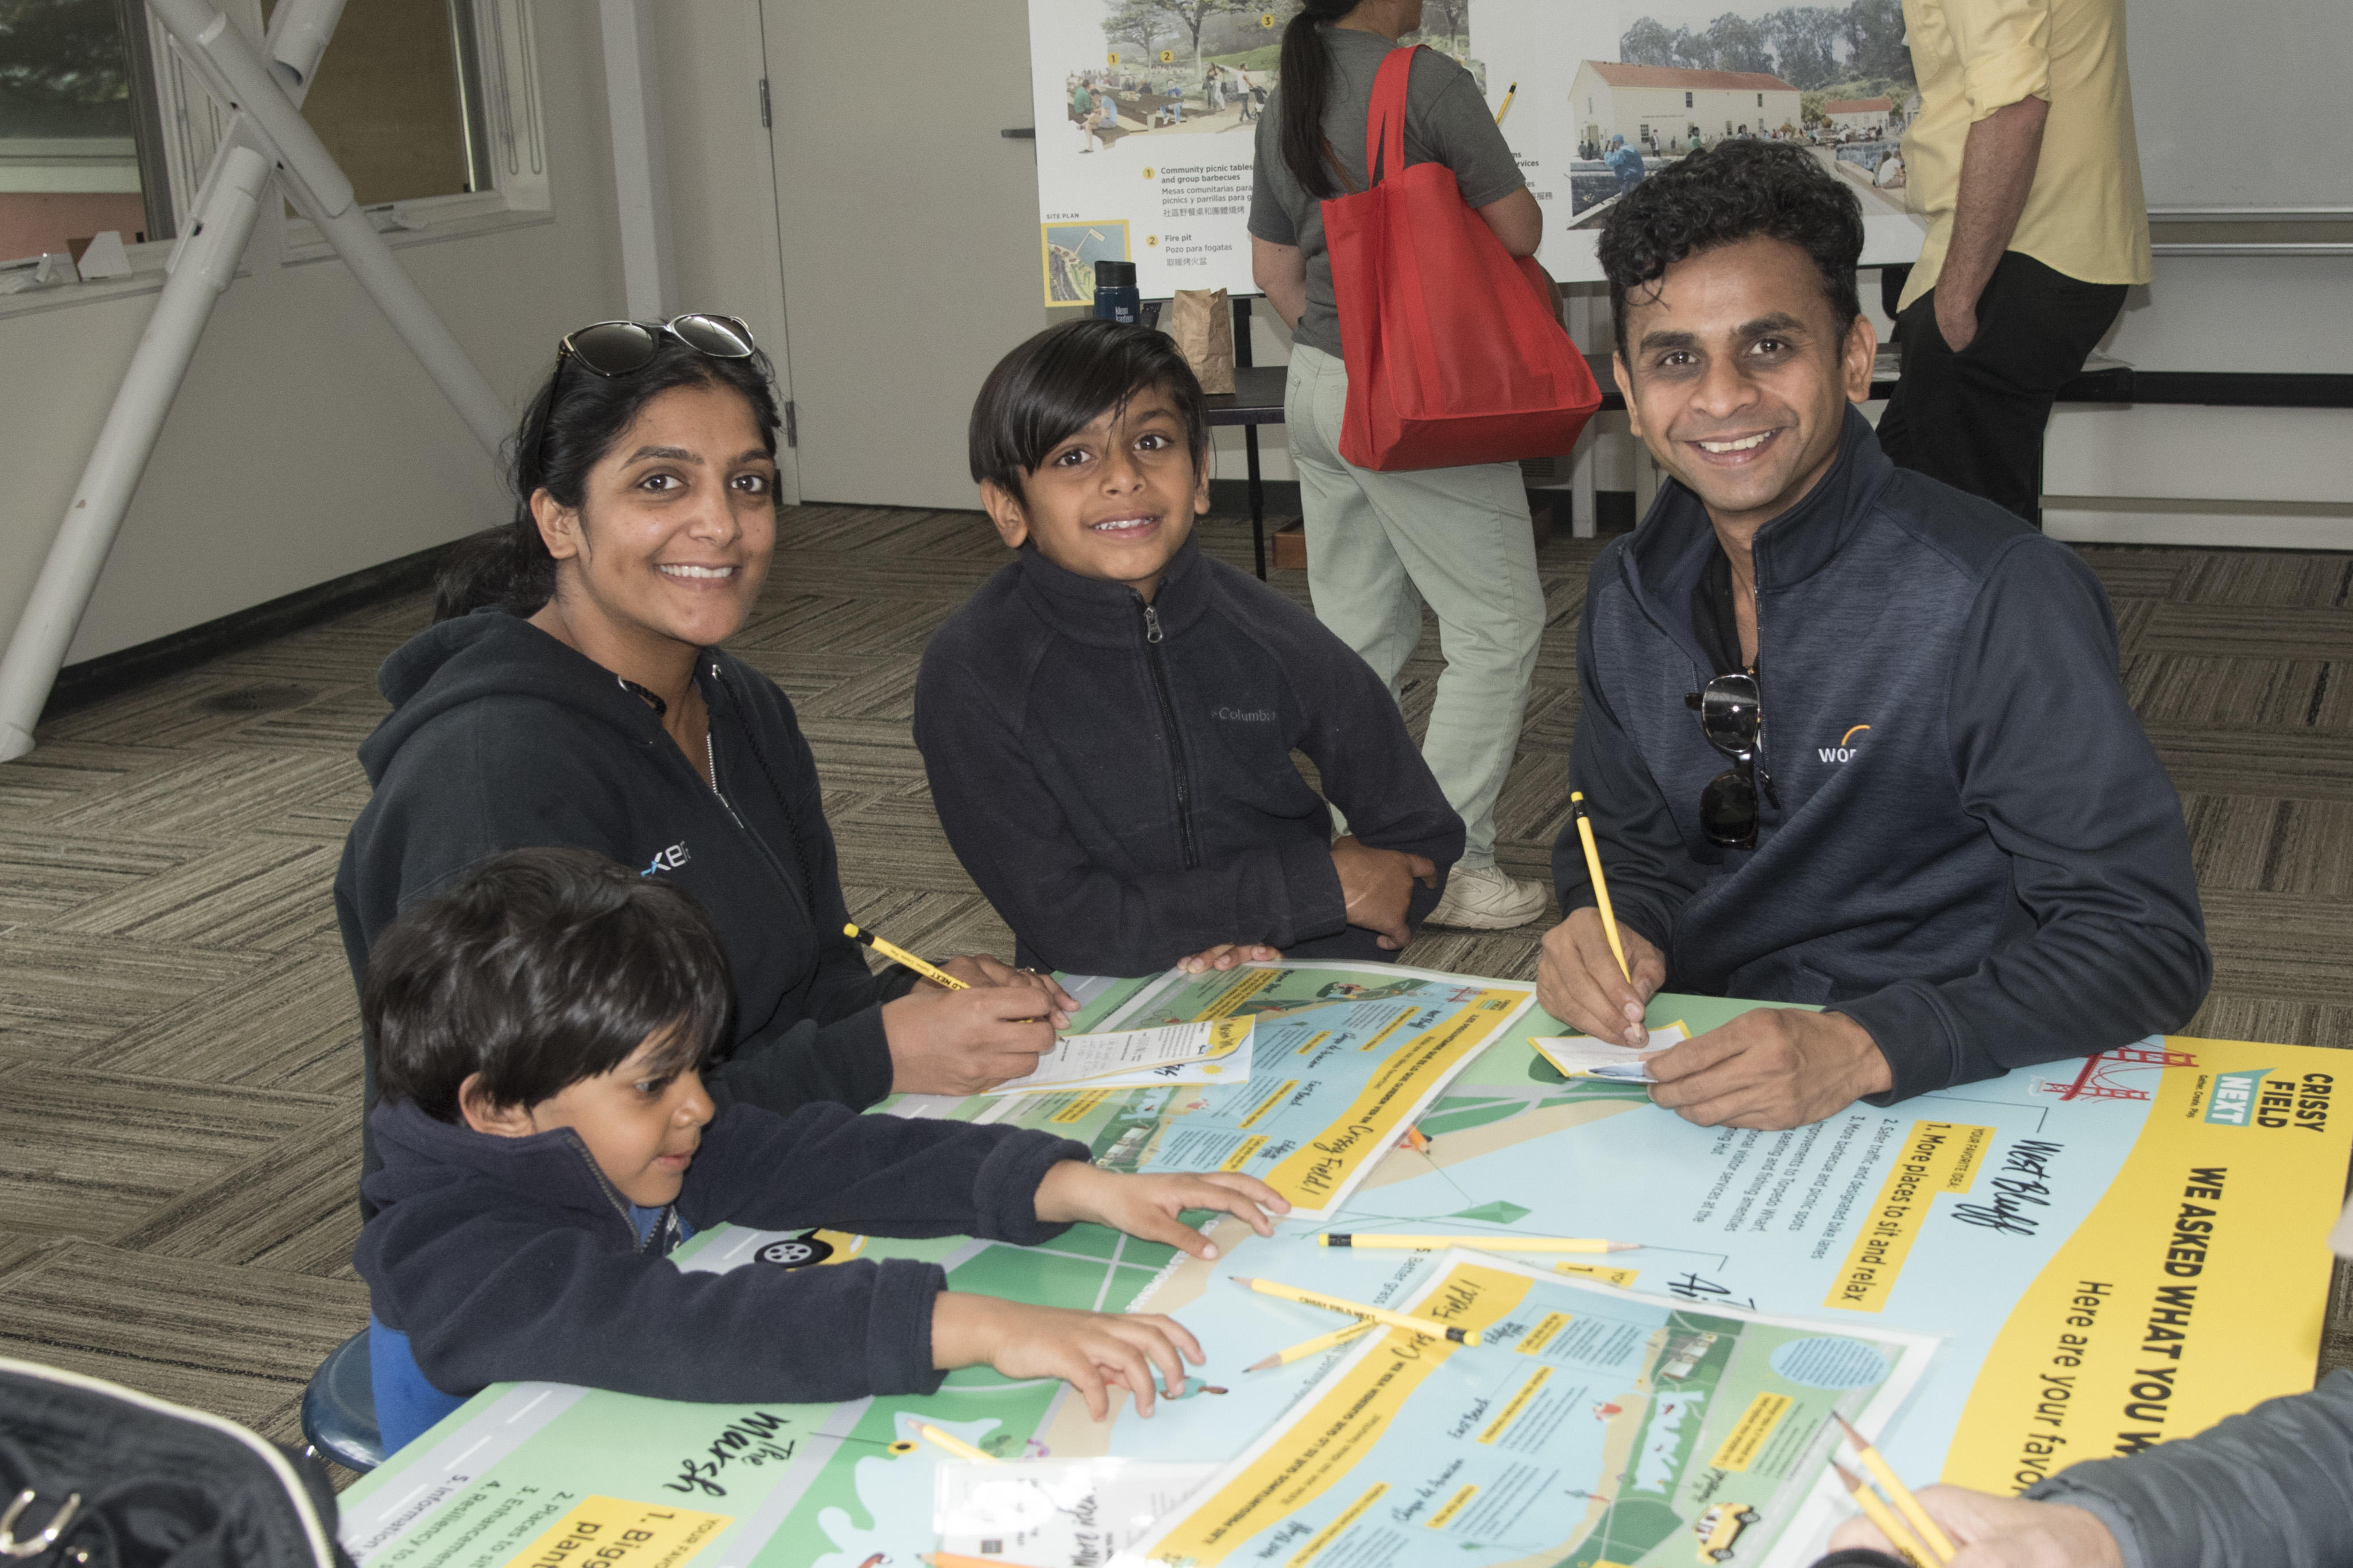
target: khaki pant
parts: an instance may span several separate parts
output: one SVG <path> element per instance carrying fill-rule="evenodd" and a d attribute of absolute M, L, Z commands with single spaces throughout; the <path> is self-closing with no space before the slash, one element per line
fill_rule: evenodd
<path fill-rule="evenodd" d="M 1347 394 L 1344 362 L 1305 344 L 1293 344 L 1286 388 L 1287 433 L 1301 490 L 1312 599 L 1317 618 L 1365 658 L 1396 694 L 1398 673 L 1419 643 L 1425 603 L 1439 621 L 1445 668 L 1440 679 L 1422 752 L 1444 794 L 1466 825 L 1461 870 L 1493 866 L 1495 803 L 1513 763 L 1545 617 L 1525 492 L 1517 465 L 1504 464 L 1389 473 L 1356 468 L 1337 452 Z"/>

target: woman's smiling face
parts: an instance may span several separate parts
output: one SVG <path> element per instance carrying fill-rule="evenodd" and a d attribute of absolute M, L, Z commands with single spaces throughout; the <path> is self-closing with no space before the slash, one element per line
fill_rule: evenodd
<path fill-rule="evenodd" d="M 632 641 L 650 637 L 700 648 L 720 644 L 743 626 L 764 582 L 776 542 L 776 466 L 748 400 L 732 386 L 703 384 L 671 388 L 652 397 L 587 475 L 579 510 L 562 508 L 543 489 L 532 501 L 543 538 L 559 563 L 557 598 L 568 621 L 595 617 L 607 634 Z"/>

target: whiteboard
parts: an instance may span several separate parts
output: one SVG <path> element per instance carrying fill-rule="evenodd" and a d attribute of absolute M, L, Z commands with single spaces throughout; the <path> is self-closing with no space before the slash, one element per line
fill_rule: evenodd
<path fill-rule="evenodd" d="M 2345 72 L 2353 60 L 2353 4 L 2346 0 L 2129 0 L 2126 19 L 2128 61 L 2146 198 L 2151 211 L 2268 208 L 2353 210 L 2353 119 L 2345 109 Z"/>

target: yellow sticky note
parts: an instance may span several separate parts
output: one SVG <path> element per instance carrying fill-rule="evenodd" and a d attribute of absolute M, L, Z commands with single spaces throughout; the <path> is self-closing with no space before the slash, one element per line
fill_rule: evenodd
<path fill-rule="evenodd" d="M 651 1568 L 654 1563 L 677 1568 L 716 1538 L 733 1520 L 726 1516 L 592 1494 L 581 1501 L 568 1515 L 509 1562 L 506 1568 Z"/>

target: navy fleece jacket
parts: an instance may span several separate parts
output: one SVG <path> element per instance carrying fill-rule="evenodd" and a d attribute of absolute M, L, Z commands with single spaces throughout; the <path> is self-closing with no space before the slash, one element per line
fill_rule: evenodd
<path fill-rule="evenodd" d="M 1828 1005 L 1868 1028 L 1893 1068 L 1892 1100 L 2123 1044 L 2186 1022 L 2205 994 L 2211 973 L 2180 802 L 2121 689 L 2116 626 L 2101 585 L 2079 558 L 1990 503 L 1890 464 L 1861 415 L 1848 411 L 1839 458 L 1815 489 L 1754 539 L 1764 765 L 1778 795 L 1763 797 L 1755 851 L 1713 847 L 1697 821 L 1704 786 L 1730 763 L 1709 745 L 1684 699 L 1716 673 L 1692 631 L 1692 590 L 1717 543 L 1699 498 L 1671 481 L 1638 531 L 1603 550 L 1591 573 L 1578 651 L 1582 710 L 1571 752 L 1574 782 L 1587 794 L 1617 916 L 1662 950 L 1671 990 Z M 1573 826 L 1556 843 L 1555 873 L 1564 910 L 1595 902 Z"/>
<path fill-rule="evenodd" d="M 642 1247 L 624 1204 L 569 1128 L 512 1140 L 433 1120 L 410 1102 L 388 1102 L 373 1114 L 383 1166 L 364 1184 L 376 1207 L 353 1253 L 378 1321 L 406 1335 L 419 1370 L 444 1393 L 468 1394 L 494 1381 L 545 1380 L 689 1401 L 825 1401 L 934 1391 L 944 1375 L 932 1365 L 931 1313 L 946 1278 L 938 1265 L 898 1258 L 789 1269 L 756 1263 L 723 1273 L 681 1272 L 659 1253 L 673 1229 L 663 1217 Z M 837 1105 L 812 1105 L 786 1117 L 740 1104 L 723 1106 L 706 1130 L 674 1207 L 696 1231 L 727 1221 L 766 1230 L 828 1226 L 860 1234 L 905 1237 L 962 1235 L 1032 1246 L 1064 1230 L 1035 1218 L 1036 1190 L 1053 1163 L 1089 1157 L 1084 1145 L 1019 1129 L 854 1114 Z"/>
<path fill-rule="evenodd" d="M 335 884 L 336 913 L 355 981 L 379 932 L 413 900 L 436 895 L 470 864 L 511 847 L 580 846 L 676 883 L 694 896 L 721 932 L 736 986 L 733 1037 L 709 1081 L 715 1095 L 785 1112 L 821 1100 L 863 1109 L 890 1092 L 892 1070 L 879 1007 L 913 983 L 905 970 L 871 974 L 858 945 L 840 934 L 848 917 L 812 757 L 786 699 L 772 681 L 723 651 L 704 650 L 694 674 L 710 710 L 716 789 L 704 782 L 646 703 L 622 688 L 615 675 L 522 619 L 493 609 L 432 626 L 386 659 L 378 682 L 394 709 L 359 750 L 375 795 L 351 829 Z M 366 1102 L 374 1102 L 373 1057 L 367 1060 Z"/>
<path fill-rule="evenodd" d="M 1219 942 L 1267 943 L 1294 955 L 1388 959 L 1370 931 L 1350 927 L 1331 853 L 1331 809 L 1294 765 L 1294 748 L 1315 763 L 1323 788 L 1365 845 L 1427 856 L 1440 872 L 1439 890 L 1415 887 L 1409 920 L 1435 905 L 1465 831 L 1410 740 L 1396 700 L 1363 659 L 1300 607 L 1243 572 L 1203 556 L 1189 539 L 1172 560 L 1150 606 L 1126 585 L 1074 574 L 1027 546 L 937 630 L 926 649 L 915 693 L 914 730 L 940 819 L 963 865 L 1016 934 L 1021 963 L 1083 973 L 1142 976 Z"/>

